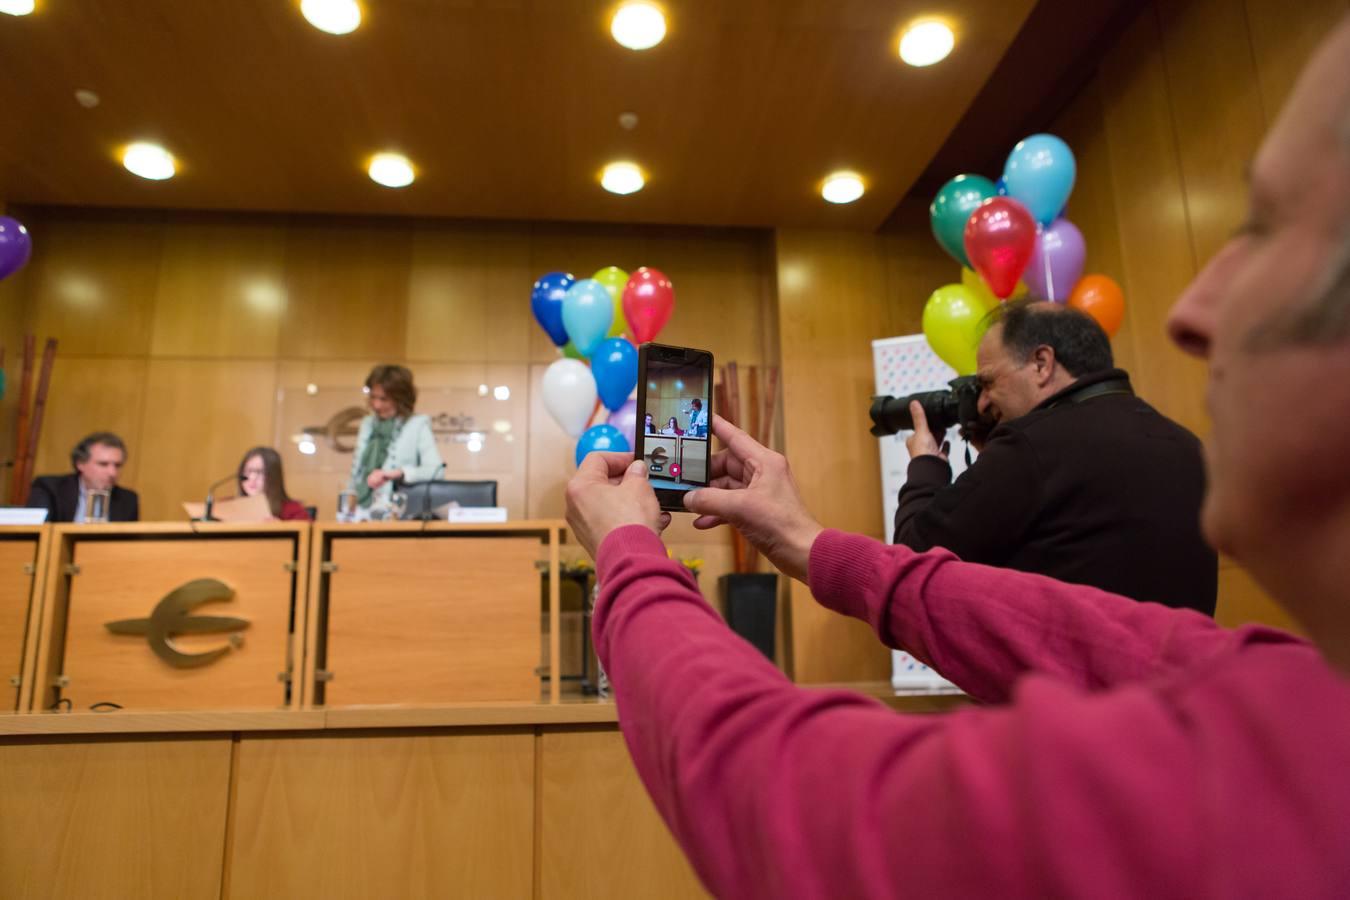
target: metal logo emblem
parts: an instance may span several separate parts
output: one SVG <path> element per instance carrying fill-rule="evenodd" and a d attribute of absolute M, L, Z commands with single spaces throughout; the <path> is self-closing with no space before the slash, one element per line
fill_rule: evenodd
<path fill-rule="evenodd" d="M 145 635 L 152 651 L 168 664 L 177 668 L 193 668 L 207 665 L 243 644 L 242 636 L 237 633 L 249 627 L 251 622 L 241 618 L 221 616 L 189 616 L 191 610 L 205 603 L 232 599 L 235 591 L 217 579 L 195 579 L 173 590 L 156 605 L 149 618 L 119 620 L 105 623 L 105 628 L 115 634 Z M 184 653 L 175 646 L 172 639 L 176 634 L 229 633 L 229 643 L 216 649 L 200 653 Z"/>

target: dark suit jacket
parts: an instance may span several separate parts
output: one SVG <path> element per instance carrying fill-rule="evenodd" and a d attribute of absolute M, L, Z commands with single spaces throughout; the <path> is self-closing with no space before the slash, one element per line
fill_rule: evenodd
<path fill-rule="evenodd" d="M 997 426 L 975 463 L 952 483 L 950 465 L 938 456 L 926 455 L 912 459 L 899 499 L 894 540 L 920 552 L 941 545 L 967 561 L 1047 575 L 1068 582 L 1089 585 L 1137 599 L 1214 614 L 1217 590 L 1217 556 L 1202 539 L 1198 519 L 1206 479 L 1199 440 L 1130 393 L 1105 394 L 1075 403 L 1072 395 L 1093 385 L 1128 377 L 1120 369 L 1086 376 L 1021 417 Z"/>
<path fill-rule="evenodd" d="M 65 475 L 40 476 L 35 479 L 30 489 L 27 506 L 33 508 L 44 508 L 48 510 L 48 522 L 73 522 L 79 503 L 79 474 L 72 473 Z M 139 519 L 138 495 L 133 491 L 114 485 L 110 498 L 109 522 L 133 522 Z"/>

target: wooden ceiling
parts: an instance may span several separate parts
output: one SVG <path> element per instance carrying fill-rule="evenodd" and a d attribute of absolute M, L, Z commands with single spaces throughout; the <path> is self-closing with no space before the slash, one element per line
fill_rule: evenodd
<path fill-rule="evenodd" d="M 364 0 L 365 23 L 343 38 L 320 33 L 302 20 L 296 0 L 39 0 L 37 13 L 23 18 L 0 16 L 0 117 L 0 200 L 12 203 L 358 213 L 745 226 L 827 226 L 873 229 L 882 223 L 939 150 L 1018 32 L 1035 0 L 951 0 L 940 6 L 914 0 L 664 0 L 670 30 L 664 44 L 640 54 L 620 48 L 608 35 L 608 19 L 618 4 L 599 0 Z M 937 12 L 954 24 L 959 43 L 949 60 L 926 70 L 904 66 L 894 52 L 899 32 L 913 18 Z M 115 159 L 119 147 L 134 140 L 159 140 L 180 159 L 180 175 L 168 183 L 147 182 L 124 171 Z M 385 148 L 405 152 L 418 168 L 419 180 L 404 190 L 381 189 L 364 175 L 367 157 Z M 631 157 L 650 173 L 646 190 L 626 198 L 606 194 L 597 183 L 603 163 Z M 835 168 L 854 168 L 867 178 L 868 194 L 850 206 L 831 206 L 819 198 L 819 181 Z M 86 110 L 73 98 L 77 88 L 95 91 L 102 103 Z M 622 111 L 639 115 L 634 131 L 619 127 Z"/>

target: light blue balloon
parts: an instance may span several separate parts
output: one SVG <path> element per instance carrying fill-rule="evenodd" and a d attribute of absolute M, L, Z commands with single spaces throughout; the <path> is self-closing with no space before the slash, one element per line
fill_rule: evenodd
<path fill-rule="evenodd" d="M 578 440 L 575 453 L 575 462 L 579 467 L 586 454 L 595 451 L 618 452 L 630 452 L 631 448 L 625 436 L 614 426 L 607 424 L 598 424 L 586 430 Z"/>
<path fill-rule="evenodd" d="M 627 402 L 629 395 L 636 386 L 638 377 L 638 353 L 628 340 L 618 337 L 606 339 L 600 343 L 591 359 L 592 372 L 596 381 L 598 394 L 605 407 L 612 411 L 617 410 Z"/>
<path fill-rule="evenodd" d="M 1023 203 L 1040 225 L 1050 225 L 1065 207 L 1076 179 L 1076 163 L 1073 153 L 1063 140 L 1051 134 L 1036 134 L 1018 142 L 1008 157 L 1003 176 L 1008 196 Z"/>
<path fill-rule="evenodd" d="M 575 282 L 566 292 L 563 299 L 562 321 L 568 335 L 580 353 L 585 357 L 590 358 L 608 333 L 614 314 L 613 299 L 605 287 L 593 279 L 583 279 Z"/>

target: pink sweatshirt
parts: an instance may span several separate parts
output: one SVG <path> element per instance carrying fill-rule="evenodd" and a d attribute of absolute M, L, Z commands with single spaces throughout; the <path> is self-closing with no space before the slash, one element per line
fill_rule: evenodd
<path fill-rule="evenodd" d="M 597 649 L 615 687 L 622 730 L 645 787 L 707 887 L 718 897 L 1077 897 L 1109 898 L 1350 897 L 1350 683 L 1303 641 L 1263 626 L 1227 631 L 1200 614 L 1147 604 L 1037 576 L 963 563 L 945 551 L 917 552 L 830 530 L 817 539 L 810 558 L 811 589 L 821 604 L 868 621 L 887 645 L 908 649 L 989 706 L 942 714 L 904 715 L 850 691 L 799 688 L 724 626 L 652 531 L 632 525 L 612 533 L 599 550 L 601 595 L 593 625 Z"/>

